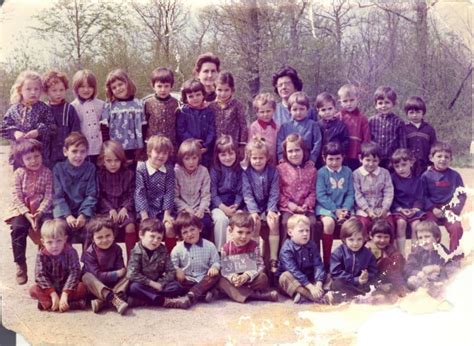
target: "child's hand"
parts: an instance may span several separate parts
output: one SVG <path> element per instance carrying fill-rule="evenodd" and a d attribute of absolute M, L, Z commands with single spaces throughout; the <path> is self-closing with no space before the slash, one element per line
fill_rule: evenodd
<path fill-rule="evenodd" d="M 176 237 L 176 233 L 174 231 L 173 223 L 169 221 L 165 221 L 164 223 L 165 229 L 165 234 L 167 238 L 174 238 Z"/>
<path fill-rule="evenodd" d="M 365 268 L 364 270 L 362 270 L 361 274 L 358 279 L 360 285 L 363 285 L 367 283 L 368 281 L 368 272 Z"/>
<path fill-rule="evenodd" d="M 250 276 L 248 274 L 244 273 L 239 275 L 238 274 L 236 281 L 234 282 L 234 286 L 237 287 L 239 287 L 243 285 L 250 280 Z"/>
<path fill-rule="evenodd" d="M 432 213 L 433 211 L 434 216 L 439 219 L 444 217 L 444 213 L 443 210 L 442 210 L 438 208 L 433 208 Z"/>
<path fill-rule="evenodd" d="M 36 221 L 33 215 L 29 212 L 28 212 L 24 214 L 24 216 L 28 221 L 33 229 L 36 230 Z"/>
<path fill-rule="evenodd" d="M 369 218 L 373 219 L 377 217 L 377 216 L 373 209 L 369 208 L 366 211 L 367 214 Z"/>
<path fill-rule="evenodd" d="M 267 217 L 271 223 L 272 221 L 276 222 L 278 220 L 279 216 L 277 212 L 272 211 L 268 211 Z"/>
<path fill-rule="evenodd" d="M 150 280 L 149 285 L 149 286 L 153 288 L 157 291 L 161 292 L 163 288 L 161 284 L 157 282 Z"/>
<path fill-rule="evenodd" d="M 142 221 L 148 219 L 149 217 L 148 212 L 146 211 L 141 211 L 140 213 L 140 217 Z"/>
<path fill-rule="evenodd" d="M 317 282 L 316 285 L 310 284 L 309 283 L 306 287 L 310 292 L 312 296 L 314 301 L 322 297 L 324 293 L 324 291 L 322 287 L 322 282 Z"/>
<path fill-rule="evenodd" d="M 61 312 L 65 312 L 68 310 L 69 310 L 68 298 L 68 294 L 66 292 L 62 292 L 59 302 L 59 311 Z"/>
<path fill-rule="evenodd" d="M 16 141 L 17 141 L 24 138 L 25 137 L 25 133 L 20 131 L 15 131 L 14 133 L 14 137 Z"/>
<path fill-rule="evenodd" d="M 316 166 L 315 165 L 315 164 L 312 160 L 308 160 L 309 165 L 312 167 Z"/>
<path fill-rule="evenodd" d="M 30 139 L 35 139 L 39 136 L 39 132 L 36 128 L 35 130 L 32 130 L 28 132 L 24 135 L 25 138 Z"/>
<path fill-rule="evenodd" d="M 115 209 L 111 209 L 109 212 L 109 216 L 111 220 L 115 223 L 118 221 L 118 215 L 116 210 Z"/>
<path fill-rule="evenodd" d="M 288 202 L 288 208 L 291 212 L 295 213 L 297 208 L 299 207 L 293 202 Z"/>
<path fill-rule="evenodd" d="M 388 212 L 389 211 L 383 208 L 377 213 L 376 217 L 385 218 L 387 217 Z"/>
<path fill-rule="evenodd" d="M 66 217 L 66 221 L 69 227 L 73 229 L 74 231 L 76 228 L 76 218 L 74 216 L 70 215 Z"/>
<path fill-rule="evenodd" d="M 418 288 L 422 285 L 423 281 L 423 280 L 416 275 L 415 275 L 408 277 L 407 283 L 409 288 L 414 289 Z"/>
<path fill-rule="evenodd" d="M 193 214 L 200 219 L 202 219 L 204 215 L 204 211 L 200 210 L 198 210 Z"/>
<path fill-rule="evenodd" d="M 251 216 L 255 223 L 260 222 L 260 218 L 259 214 L 254 212 L 255 213 L 251 213 Z"/>
<path fill-rule="evenodd" d="M 122 268 L 118 270 L 117 271 L 117 276 L 120 278 L 126 277 L 125 276 L 127 272 L 127 270 L 124 266 L 124 268 Z"/>
<path fill-rule="evenodd" d="M 51 311 L 57 311 L 59 308 L 59 298 L 58 294 L 55 291 L 50 294 L 50 295 L 52 302 Z"/>
<path fill-rule="evenodd" d="M 211 267 L 211 269 L 210 267 L 207 273 L 210 277 L 213 277 L 219 274 L 219 270 L 215 267 Z"/>
<path fill-rule="evenodd" d="M 118 214 L 118 219 L 119 223 L 121 223 L 123 222 L 129 217 L 127 209 L 124 207 L 122 208 L 121 208 Z"/>
<path fill-rule="evenodd" d="M 177 268 L 176 271 L 176 279 L 180 282 L 184 282 L 186 279 L 184 271 L 180 268 Z"/>
<path fill-rule="evenodd" d="M 38 231 L 39 220 L 41 220 L 43 213 L 41 211 L 37 211 L 36 213 L 32 215 L 34 223 L 32 226 L 33 228 L 33 230 Z"/>
<path fill-rule="evenodd" d="M 76 228 L 79 229 L 83 228 L 85 225 L 87 220 L 86 217 L 82 214 L 80 214 L 76 220 Z"/>

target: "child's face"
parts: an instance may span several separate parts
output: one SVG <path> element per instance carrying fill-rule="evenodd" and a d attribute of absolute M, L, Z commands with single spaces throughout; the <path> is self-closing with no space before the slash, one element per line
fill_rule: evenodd
<path fill-rule="evenodd" d="M 82 144 L 78 144 L 80 145 L 72 145 L 67 148 L 63 148 L 63 153 L 64 155 L 70 163 L 72 165 L 75 167 L 80 167 L 84 162 L 87 156 L 87 154 L 88 150 L 86 146 Z"/>
<path fill-rule="evenodd" d="M 335 105 L 331 102 L 323 102 L 323 105 L 319 108 L 318 109 L 318 113 L 320 116 L 322 120 L 327 121 L 331 120 L 335 118 L 336 110 Z"/>
<path fill-rule="evenodd" d="M 267 104 L 259 106 L 257 113 L 257 116 L 259 120 L 264 122 L 267 123 L 271 122 L 275 110 L 271 105 L 267 103 Z"/>
<path fill-rule="evenodd" d="M 350 112 L 354 111 L 358 106 L 358 98 L 355 96 L 349 94 L 345 94 L 347 95 L 341 96 L 339 102 L 340 100 L 341 107 Z"/>
<path fill-rule="evenodd" d="M 41 241 L 46 250 L 52 255 L 56 256 L 60 254 L 63 250 L 66 242 L 67 237 L 65 236 L 48 237 L 50 236 L 47 237 L 43 237 L 42 236 Z"/>
<path fill-rule="evenodd" d="M 88 85 L 87 82 L 85 82 L 79 87 L 77 92 L 80 97 L 85 100 L 89 100 L 93 95 L 95 91 L 93 87 Z"/>
<path fill-rule="evenodd" d="M 241 227 L 235 226 L 231 228 L 229 226 L 228 230 L 229 229 L 230 236 L 233 242 L 236 246 L 243 246 L 247 244 L 252 238 L 253 234 L 253 230 L 249 228 L 245 227 Z"/>
<path fill-rule="evenodd" d="M 339 170 L 342 166 L 343 160 L 343 156 L 340 154 L 336 155 L 326 155 L 325 160 L 327 167 L 334 171 L 335 171 Z"/>
<path fill-rule="evenodd" d="M 147 231 L 143 233 L 141 231 L 139 234 L 142 246 L 146 248 L 147 249 L 152 251 L 156 249 L 160 246 L 163 239 L 164 235 L 163 233 Z"/>
<path fill-rule="evenodd" d="M 114 97 L 119 100 L 127 99 L 129 97 L 128 92 L 128 84 L 120 80 L 116 80 L 110 84 L 110 88 Z"/>
<path fill-rule="evenodd" d="M 381 250 L 385 249 L 390 243 L 390 235 L 382 233 L 377 233 L 373 235 L 372 234 L 371 238 L 376 247 Z"/>
<path fill-rule="evenodd" d="M 423 231 L 417 231 L 417 236 L 418 244 L 424 248 L 422 249 L 429 250 L 433 250 L 434 246 L 433 245 L 437 243 L 437 242 L 434 236 L 431 232 L 422 230 Z"/>
<path fill-rule="evenodd" d="M 93 234 L 93 241 L 96 246 L 101 249 L 105 250 L 109 248 L 114 242 L 114 237 L 113 230 L 109 228 L 103 227 L 103 228 Z"/>
<path fill-rule="evenodd" d="M 227 84 L 217 84 L 216 87 L 216 96 L 219 101 L 224 102 L 229 101 L 232 96 L 234 92 L 234 90 Z"/>
<path fill-rule="evenodd" d="M 184 242 L 188 244 L 195 244 L 199 241 L 201 229 L 193 225 L 189 225 L 191 226 L 183 227 L 181 231 L 181 236 Z"/>
<path fill-rule="evenodd" d="M 111 151 L 110 150 L 106 150 L 104 154 L 104 165 L 107 171 L 111 173 L 116 173 L 121 167 L 121 162 L 119 158 Z"/>
<path fill-rule="evenodd" d="M 433 165 L 436 170 L 443 171 L 449 168 L 450 163 L 452 158 L 450 153 L 445 151 L 436 151 L 430 158 L 433 163 Z"/>
<path fill-rule="evenodd" d="M 157 81 L 153 86 L 153 88 L 157 96 L 161 98 L 165 98 L 169 96 L 172 88 L 171 83 L 163 83 L 159 81 Z"/>
<path fill-rule="evenodd" d="M 220 152 L 218 155 L 219 162 L 224 166 L 228 167 L 232 167 L 234 164 L 236 160 L 236 152 L 233 150 L 226 150 L 228 151 Z"/>
<path fill-rule="evenodd" d="M 285 76 L 278 78 L 277 83 L 276 85 L 279 96 L 283 99 L 287 100 L 296 90 L 292 81 L 290 77 L 286 76 Z"/>
<path fill-rule="evenodd" d="M 372 173 L 376 170 L 379 165 L 380 161 L 380 159 L 378 156 L 368 155 L 370 156 L 366 156 L 360 159 L 360 161 L 362 165 L 367 172 Z"/>
<path fill-rule="evenodd" d="M 187 101 L 190 107 L 198 108 L 201 107 L 204 101 L 204 96 L 202 92 L 203 91 L 197 91 L 195 92 L 187 93 L 186 96 Z"/>
<path fill-rule="evenodd" d="M 42 155 L 40 151 L 34 151 L 26 154 L 22 156 L 22 161 L 24 165 L 25 168 L 32 171 L 36 171 L 40 169 L 42 165 Z"/>
<path fill-rule="evenodd" d="M 418 110 L 410 109 L 412 110 L 408 110 L 407 115 L 408 119 L 413 123 L 415 124 L 419 124 L 422 122 L 424 115 L 423 111 L 422 110 Z"/>
<path fill-rule="evenodd" d="M 185 155 L 183 159 L 183 165 L 186 170 L 191 173 L 192 172 L 196 171 L 199 165 L 199 156 L 197 155 Z"/>
<path fill-rule="evenodd" d="M 53 105 L 60 104 L 65 100 L 66 94 L 66 89 L 63 83 L 64 82 L 59 81 L 51 86 L 48 90 L 47 93 L 49 99 L 49 103 Z"/>
<path fill-rule="evenodd" d="M 292 104 L 290 109 L 290 113 L 293 119 L 297 121 L 300 121 L 306 118 L 308 114 L 308 108 L 304 105 L 299 104 L 295 102 L 295 103 Z"/>
<path fill-rule="evenodd" d="M 301 147 L 298 143 L 292 142 L 288 142 L 286 146 L 286 155 L 290 163 L 296 166 L 301 165 L 303 161 L 304 153 Z"/>
<path fill-rule="evenodd" d="M 394 103 L 390 100 L 387 98 L 382 99 L 376 100 L 375 105 L 376 110 L 381 113 L 381 114 L 386 115 L 390 113 L 394 107 Z"/>
<path fill-rule="evenodd" d="M 22 102 L 23 102 L 30 105 L 35 103 L 38 102 L 41 95 L 42 90 L 42 86 L 40 80 L 26 79 L 23 84 L 21 88 L 20 93 L 22 98 Z"/>
<path fill-rule="evenodd" d="M 155 149 L 153 149 L 150 154 L 148 158 L 151 166 L 156 169 L 160 169 L 167 161 L 169 157 L 169 153 L 166 151 L 158 151 Z"/>
<path fill-rule="evenodd" d="M 260 172 L 264 170 L 268 161 L 268 157 L 266 151 L 262 149 L 255 149 L 251 151 L 250 160 L 250 165 L 258 172 Z"/>
<path fill-rule="evenodd" d="M 198 74 L 198 78 L 203 85 L 205 86 L 206 90 L 209 90 L 214 89 L 215 82 L 218 73 L 216 64 L 211 62 L 207 62 L 203 63 L 200 70 Z"/>
<path fill-rule="evenodd" d="M 309 225 L 303 222 L 298 222 L 295 227 L 291 228 L 293 229 L 288 229 L 288 233 L 294 243 L 300 245 L 304 245 L 308 243 L 310 239 L 310 229 Z"/>
<path fill-rule="evenodd" d="M 397 175 L 403 178 L 407 178 L 411 176 L 411 170 L 413 166 L 413 162 L 409 161 L 403 161 L 403 160 L 398 163 L 394 164 L 393 167 Z"/>
<path fill-rule="evenodd" d="M 351 250 L 351 251 L 356 252 L 360 249 L 361 249 L 364 244 L 364 238 L 361 232 L 355 232 L 349 237 L 344 240 L 345 245 Z"/>

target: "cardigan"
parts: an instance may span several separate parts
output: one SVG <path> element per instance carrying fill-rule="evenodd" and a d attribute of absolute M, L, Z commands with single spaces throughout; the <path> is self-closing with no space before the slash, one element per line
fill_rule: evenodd
<path fill-rule="evenodd" d="M 352 171 L 346 166 L 342 166 L 339 171 L 332 171 L 326 165 L 318 170 L 318 178 L 316 186 L 317 196 L 316 215 L 330 216 L 336 218 L 335 213 L 336 209 L 346 209 L 350 211 L 354 208 L 354 187 L 352 175 Z"/>
<path fill-rule="evenodd" d="M 89 146 L 88 155 L 99 155 L 102 145 L 102 135 L 100 129 L 100 121 L 105 102 L 96 98 L 84 101 L 82 101 L 77 98 L 71 103 L 75 108 L 80 121 L 81 129 L 82 134 L 87 138 Z"/>

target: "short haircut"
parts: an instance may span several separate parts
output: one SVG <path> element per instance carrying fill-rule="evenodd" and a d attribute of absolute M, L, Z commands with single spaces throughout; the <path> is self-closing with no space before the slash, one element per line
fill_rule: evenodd
<path fill-rule="evenodd" d="M 169 69 L 164 67 L 159 67 L 152 71 L 150 78 L 152 87 L 158 82 L 163 83 L 169 83 L 173 88 L 174 82 L 174 76 L 173 71 Z"/>
<path fill-rule="evenodd" d="M 207 52 L 200 55 L 198 57 L 195 63 L 194 69 L 193 71 L 196 76 L 201 70 L 203 64 L 207 62 L 210 63 L 215 63 L 217 72 L 221 71 L 220 70 L 220 60 L 216 55 L 211 52 Z"/>
<path fill-rule="evenodd" d="M 42 153 L 43 148 L 43 144 L 39 141 L 35 139 L 23 139 L 13 143 L 12 149 L 12 156 L 14 160 L 19 166 L 23 166 L 23 159 L 22 161 L 23 156 L 29 153 L 37 151 Z"/>
<path fill-rule="evenodd" d="M 95 99 L 97 92 L 97 81 L 95 76 L 92 72 L 92 71 L 86 69 L 84 70 L 80 70 L 75 73 L 72 80 L 72 88 L 77 97 L 79 88 L 85 84 L 86 84 L 94 89 L 94 91 L 91 97 L 91 99 Z"/>
<path fill-rule="evenodd" d="M 67 91 L 68 87 L 68 79 L 66 74 L 62 72 L 60 72 L 56 70 L 52 70 L 50 71 L 49 71 L 43 75 L 43 89 L 46 93 L 49 89 L 49 88 L 56 84 L 61 83 L 62 83 Z"/>
<path fill-rule="evenodd" d="M 143 235 L 147 232 L 156 232 L 162 234 L 166 233 L 165 232 L 165 227 L 164 225 L 159 219 L 155 218 L 149 218 L 142 221 L 141 222 L 139 226 L 139 231 L 141 235 Z"/>
<path fill-rule="evenodd" d="M 252 103 L 255 112 L 258 112 L 259 108 L 268 104 L 269 105 L 276 111 L 276 107 L 277 103 L 273 95 L 269 93 L 261 93 L 254 97 L 253 104 Z"/>
<path fill-rule="evenodd" d="M 215 84 L 226 84 L 233 90 L 235 90 L 235 85 L 234 78 L 231 72 L 227 71 L 223 71 L 218 74 Z"/>
<path fill-rule="evenodd" d="M 324 103 L 326 103 L 330 102 L 336 109 L 336 101 L 335 97 L 331 94 L 327 92 L 323 92 L 323 93 L 318 94 L 315 101 L 315 107 L 318 109 L 324 106 Z"/>
<path fill-rule="evenodd" d="M 247 164 L 247 166 L 250 166 L 250 156 L 252 155 L 252 151 L 255 150 L 262 150 L 264 151 L 267 158 L 269 157 L 270 153 L 269 147 L 265 141 L 265 139 L 260 137 L 254 136 L 253 138 L 249 140 L 245 148 L 245 160 Z"/>
<path fill-rule="evenodd" d="M 92 241 L 94 234 L 100 231 L 104 228 L 106 228 L 111 229 L 115 238 L 115 230 L 114 223 L 109 216 L 110 215 L 95 215 L 95 216 L 91 218 L 89 222 L 87 223 L 86 228 L 87 235 L 91 242 L 92 244 Z"/>
<path fill-rule="evenodd" d="M 404 108 L 405 113 L 408 113 L 408 111 L 422 111 L 423 115 L 426 113 L 426 105 L 424 101 L 421 97 L 417 96 L 412 96 L 407 99 L 405 103 Z"/>
<path fill-rule="evenodd" d="M 184 82 L 182 86 L 181 92 L 182 102 L 186 104 L 188 103 L 187 96 L 187 94 L 201 91 L 204 97 L 205 98 L 207 94 L 206 93 L 204 85 L 198 80 L 200 79 L 189 79 Z"/>
<path fill-rule="evenodd" d="M 452 149 L 450 145 L 448 143 L 439 141 L 433 144 L 430 150 L 430 155 L 431 157 L 437 153 L 438 152 L 446 152 L 450 154 L 452 157 Z"/>
<path fill-rule="evenodd" d="M 288 104 L 287 108 L 290 110 L 293 104 L 298 104 L 304 106 L 309 110 L 310 102 L 308 97 L 304 92 L 298 91 L 296 92 L 295 92 L 290 96 L 288 100 Z"/>
<path fill-rule="evenodd" d="M 296 91 L 301 91 L 303 87 L 303 85 L 302 81 L 299 77 L 297 72 L 293 67 L 286 65 L 288 66 L 284 66 L 274 74 L 273 73 L 272 80 L 272 84 L 274 88 L 274 92 L 278 95 L 278 89 L 277 87 L 278 79 L 284 77 L 289 77 L 291 80 Z"/>
<path fill-rule="evenodd" d="M 177 155 L 177 163 L 182 166 L 184 166 L 183 160 L 185 156 L 198 156 L 200 161 L 203 153 L 201 152 L 202 146 L 200 140 L 194 139 L 185 139 L 187 140 L 183 141 L 179 147 Z"/>
<path fill-rule="evenodd" d="M 237 211 L 230 219 L 229 223 L 229 227 L 232 229 L 235 227 L 248 228 L 252 230 L 253 232 L 254 228 L 254 221 L 252 217 L 250 212 L 246 211 Z"/>
<path fill-rule="evenodd" d="M 310 227 L 310 221 L 308 217 L 302 214 L 294 214 L 288 219 L 287 224 L 287 228 L 288 230 L 292 230 L 296 227 L 298 223 L 303 223 L 309 227 Z"/>
<path fill-rule="evenodd" d="M 390 100 L 394 105 L 396 104 L 397 96 L 396 92 L 395 91 L 392 87 L 386 86 L 379 86 L 376 90 L 374 94 L 374 100 L 375 104 L 378 100 L 382 100 L 386 98 Z"/>
<path fill-rule="evenodd" d="M 121 164 L 121 168 L 127 167 L 127 158 L 124 150 L 122 144 L 116 141 L 112 140 L 107 140 L 109 141 L 104 142 L 101 148 L 101 150 L 97 159 L 97 166 L 101 168 L 104 168 L 104 159 L 106 152 L 107 151 L 109 151 L 113 154 L 120 160 Z"/>
<path fill-rule="evenodd" d="M 303 151 L 303 163 L 307 161 L 309 158 L 309 151 L 305 144 L 305 143 L 301 135 L 296 133 L 291 133 L 293 134 L 288 135 L 282 144 L 282 155 L 284 160 L 288 162 L 287 149 L 288 143 L 293 143 L 299 146 Z"/>
<path fill-rule="evenodd" d="M 349 96 L 358 97 L 358 89 L 355 85 L 351 84 L 343 84 L 345 85 L 341 86 L 337 93 L 339 98 L 344 98 L 342 97 Z"/>
<path fill-rule="evenodd" d="M 361 233 L 363 236 L 365 240 L 366 238 L 366 232 L 363 223 L 356 217 L 351 217 L 342 224 L 340 232 L 340 238 L 343 242 L 354 234 L 357 233 Z"/>
<path fill-rule="evenodd" d="M 424 231 L 427 232 L 431 233 L 437 242 L 440 242 L 441 238 L 441 232 L 439 227 L 435 222 L 427 220 L 425 220 L 418 223 L 415 228 L 416 235 L 418 238 L 418 232 Z"/>
<path fill-rule="evenodd" d="M 84 145 L 88 150 L 89 148 L 89 144 L 87 139 L 82 133 L 74 131 L 69 134 L 66 138 L 64 142 L 64 148 L 68 149 L 69 147 L 74 146 Z"/>
<path fill-rule="evenodd" d="M 409 161 L 414 162 L 415 160 L 413 153 L 410 149 L 402 148 L 400 148 L 395 150 L 391 157 L 391 164 L 394 165 L 399 163 L 403 161 Z"/>
<path fill-rule="evenodd" d="M 167 137 L 163 135 L 153 135 L 147 140 L 146 149 L 148 157 L 149 157 L 154 149 L 157 152 L 167 152 L 171 155 L 173 153 L 174 149 L 173 145 L 170 139 Z"/>
<path fill-rule="evenodd" d="M 121 69 L 116 69 L 108 74 L 106 79 L 105 88 L 107 99 L 111 102 L 117 100 L 112 91 L 112 84 L 117 81 L 120 81 L 126 84 L 127 88 L 127 98 L 135 97 L 136 91 L 136 87 L 133 81 L 129 77 L 125 71 Z"/>
<path fill-rule="evenodd" d="M 234 163 L 231 168 L 236 169 L 241 165 L 238 159 L 238 149 L 237 142 L 236 144 L 231 135 L 223 134 L 216 140 L 215 147 L 213 155 L 213 160 L 214 168 L 221 171 L 221 164 L 219 160 L 219 154 L 233 151 L 236 155 L 236 159 Z"/>
<path fill-rule="evenodd" d="M 340 155 L 344 156 L 344 151 L 339 141 L 331 141 L 324 145 L 322 151 L 322 155 L 325 159 L 328 155 Z"/>
<path fill-rule="evenodd" d="M 63 219 L 58 218 L 54 219 L 46 220 L 43 224 L 41 228 L 41 238 L 46 238 L 46 237 L 50 238 L 65 237 L 67 236 L 67 224 L 65 220 Z"/>
<path fill-rule="evenodd" d="M 370 231 L 370 234 L 372 237 L 376 234 L 385 234 L 390 236 L 390 242 L 392 242 L 394 238 L 394 235 L 392 227 L 388 221 L 382 218 L 378 218 L 374 220 L 372 227 Z"/>
<path fill-rule="evenodd" d="M 173 224 L 174 231 L 181 237 L 183 228 L 188 228 L 186 227 L 194 226 L 202 230 L 203 226 L 202 221 L 197 216 L 186 211 L 181 211 L 177 216 Z"/>
<path fill-rule="evenodd" d="M 24 70 L 17 77 L 10 91 L 10 101 L 12 104 L 21 102 L 22 100 L 21 90 L 26 80 L 36 81 L 39 85 L 42 90 L 43 86 L 41 76 L 37 72 L 28 70 Z"/>
<path fill-rule="evenodd" d="M 366 142 L 361 145 L 361 149 L 360 158 L 362 159 L 365 157 L 371 156 L 381 158 L 381 149 L 379 144 L 375 142 Z"/>

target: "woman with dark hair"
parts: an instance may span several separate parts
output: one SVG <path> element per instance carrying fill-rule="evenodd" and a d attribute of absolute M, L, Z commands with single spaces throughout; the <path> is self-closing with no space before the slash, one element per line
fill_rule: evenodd
<path fill-rule="evenodd" d="M 205 86 L 206 94 L 205 100 L 208 102 L 214 101 L 216 97 L 215 88 L 215 82 L 218 74 L 220 70 L 220 60 L 217 56 L 210 52 L 199 55 L 196 61 L 194 68 L 194 76 Z"/>

